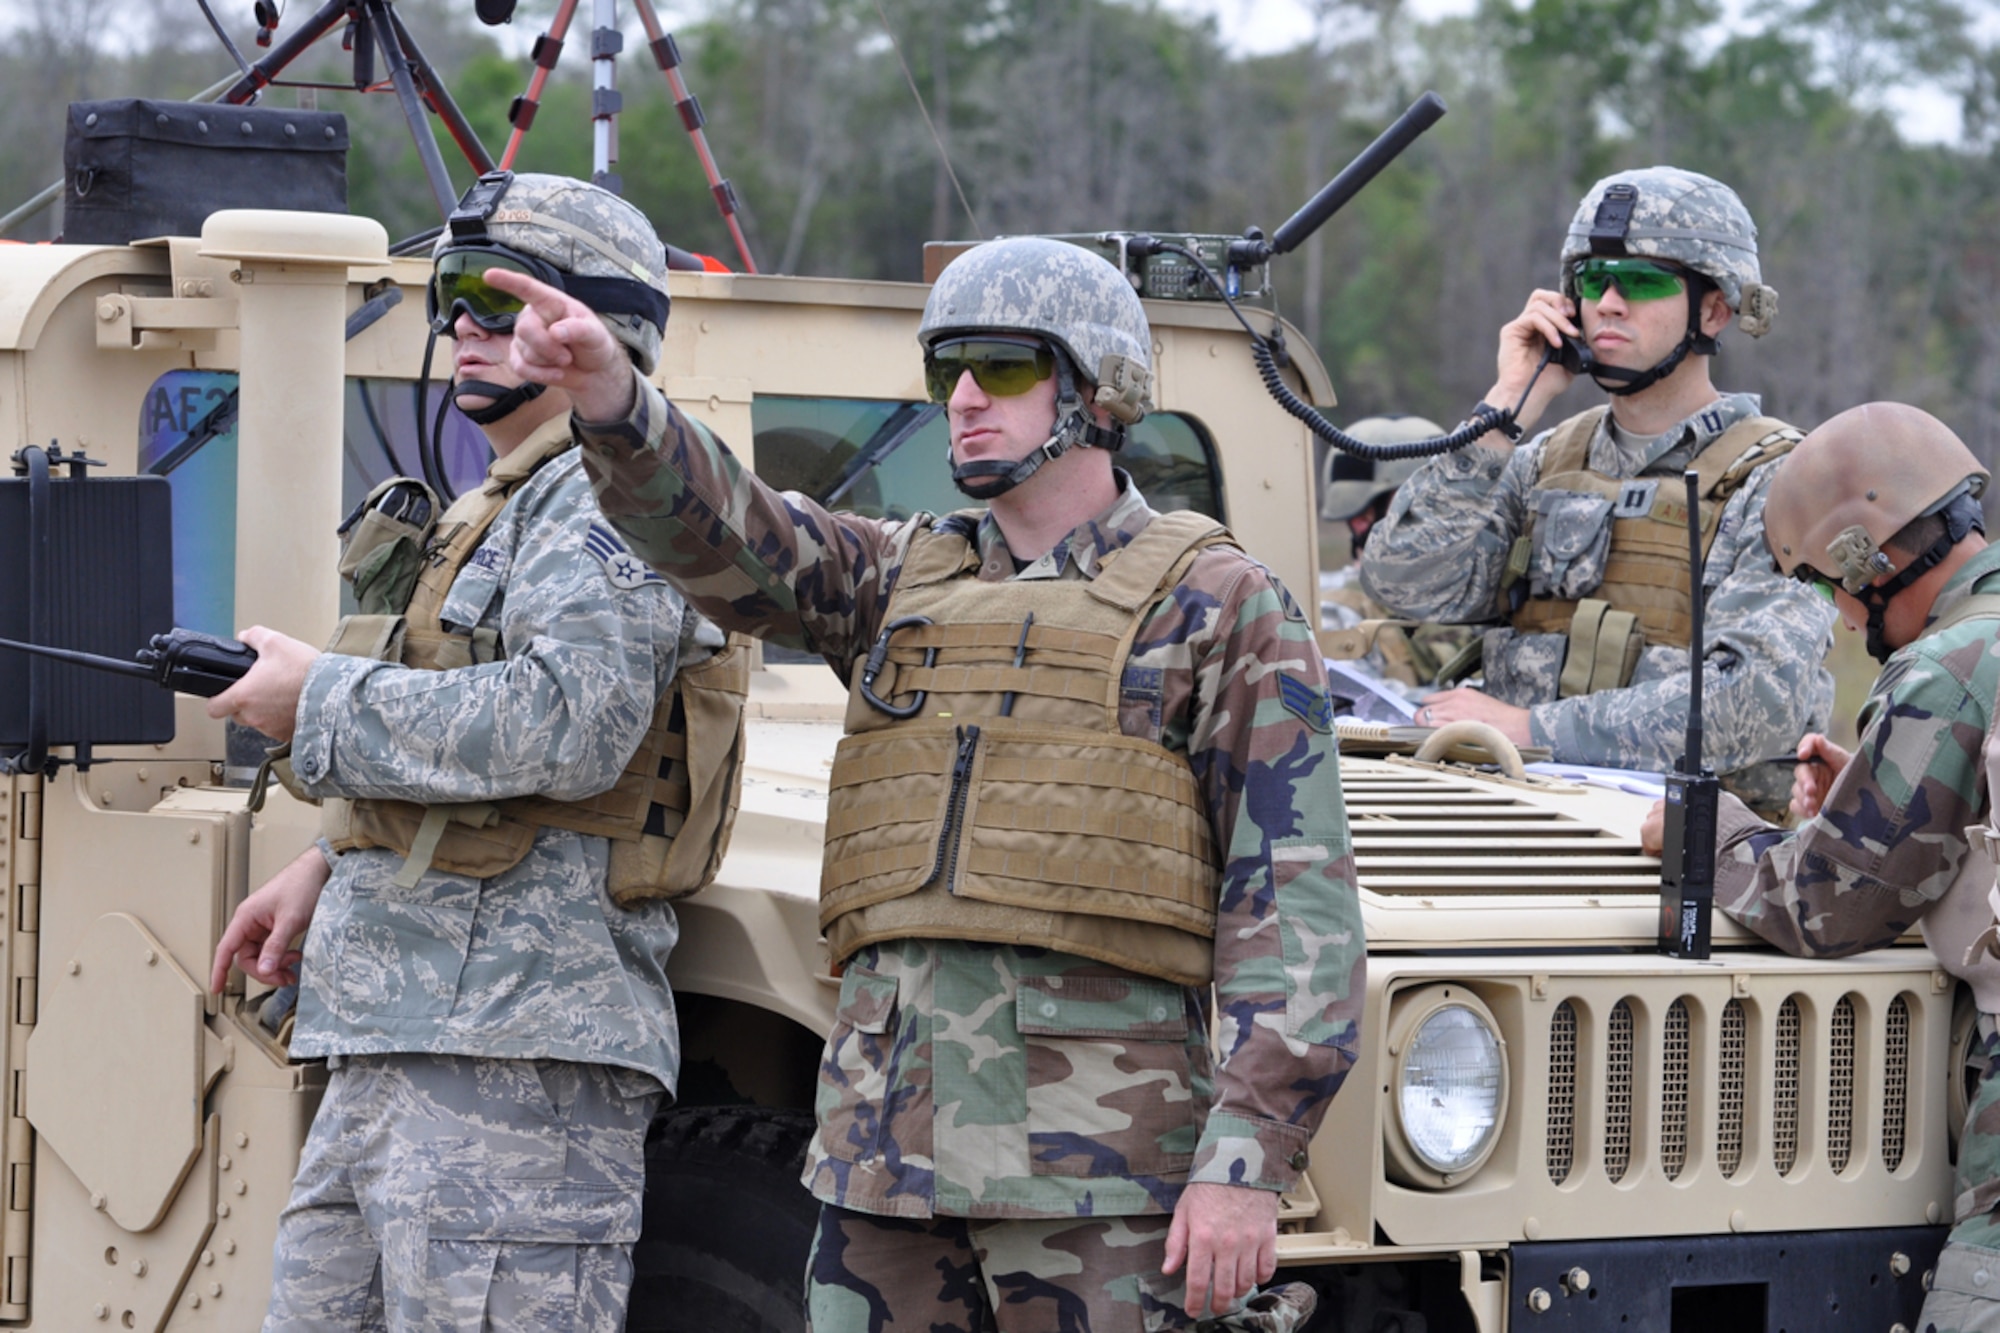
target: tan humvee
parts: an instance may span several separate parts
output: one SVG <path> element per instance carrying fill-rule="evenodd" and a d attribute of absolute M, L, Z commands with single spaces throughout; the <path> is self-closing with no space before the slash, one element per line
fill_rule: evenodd
<path fill-rule="evenodd" d="M 1779 958 L 1718 918 L 1714 959 L 1684 964 L 1654 954 L 1658 867 L 1635 844 L 1646 797 L 1399 759 L 1343 760 L 1371 952 L 1362 1054 L 1316 1141 L 1306 1184 L 1285 1202 L 1280 1276 L 1315 1281 L 1336 1326 L 1361 1330 L 1573 1328 L 1885 1328 L 1910 1319 L 1951 1205 L 1950 1152 L 1966 1026 L 1949 979 L 1917 944 L 1833 964 Z M 92 768 L 2 779 L 6 1132 L 0 1184 L 0 1322 L 35 1328 L 256 1329 L 268 1287 L 274 1229 L 324 1074 L 289 1062 L 263 989 L 204 992 L 215 941 L 238 901 L 310 840 L 317 815 L 276 791 L 254 816 L 226 768 L 224 731 L 184 696 L 173 743 L 98 753 Z M 258 622 L 322 642 L 340 611 L 334 526 L 394 456 L 407 471 L 411 387 L 423 358 L 425 262 L 387 257 L 381 228 L 354 217 L 240 212 L 212 216 L 202 236 L 122 247 L 0 246 L 0 455 L 54 440 L 131 473 L 155 466 L 226 386 L 240 389 L 236 429 L 201 455 L 213 472 L 188 502 L 221 546 L 187 575 L 216 631 Z M 844 690 L 823 664 L 770 657 L 756 674 L 742 810 L 718 884 L 679 908 L 685 935 L 672 960 L 689 1062 L 680 1106 L 659 1125 L 631 1328 L 798 1327 L 799 1266 L 814 1205 L 796 1183 L 819 1050 L 837 995 L 814 917 L 828 774 Z M 934 433 L 858 472 L 851 465 L 925 402 L 913 334 L 926 290 L 914 284 L 676 273 L 660 383 L 773 478 L 881 510 L 952 504 Z M 1311 590 L 1317 569 L 1312 438 L 1265 395 L 1228 312 L 1199 302 L 1152 302 L 1161 415 L 1134 463 L 1156 497 L 1215 508 L 1292 589 Z M 368 298 L 393 289 L 401 303 L 344 342 L 343 323 Z M 1327 373 L 1293 336 L 1301 392 L 1330 404 Z M 1418 1036 L 1441 1010 L 1464 1042 L 1440 1053 Z"/>

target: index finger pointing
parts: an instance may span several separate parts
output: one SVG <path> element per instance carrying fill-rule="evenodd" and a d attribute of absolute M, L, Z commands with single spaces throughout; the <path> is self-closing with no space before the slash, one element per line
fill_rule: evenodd
<path fill-rule="evenodd" d="M 483 276 L 488 285 L 522 299 L 540 315 L 545 323 L 552 324 L 570 314 L 573 301 L 566 293 L 526 274 L 503 268 L 488 268 Z"/>

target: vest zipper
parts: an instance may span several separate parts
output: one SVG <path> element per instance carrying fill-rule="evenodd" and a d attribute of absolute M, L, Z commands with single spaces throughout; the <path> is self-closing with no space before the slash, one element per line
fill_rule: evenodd
<path fill-rule="evenodd" d="M 976 725 L 956 727 L 957 747 L 953 766 L 944 824 L 939 837 L 937 855 L 929 882 L 941 882 L 947 892 L 953 892 L 960 828 L 969 793 L 970 775 L 981 729 Z"/>

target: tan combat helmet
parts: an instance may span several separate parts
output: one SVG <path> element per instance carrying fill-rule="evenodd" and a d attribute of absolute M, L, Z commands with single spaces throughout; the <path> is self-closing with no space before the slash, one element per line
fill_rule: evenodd
<path fill-rule="evenodd" d="M 1368 508 L 1377 498 L 1393 492 L 1427 461 L 1424 457 L 1396 459 L 1371 459 L 1339 449 L 1329 449 L 1322 470 L 1321 519 L 1330 522 L 1344 522 Z M 1445 433 L 1438 424 L 1417 416 L 1373 416 L 1354 423 L 1345 433 L 1369 445 L 1387 445 L 1434 438 Z"/>
<path fill-rule="evenodd" d="M 1991 474 L 1944 423 L 1920 409 L 1895 402 L 1863 404 L 1833 417 L 1805 437 L 1781 466 L 1765 502 L 1766 541 L 1780 572 L 1803 581 L 1834 580 L 1869 608 L 1869 651 L 1883 661 L 1889 651 L 1881 640 L 1882 613 L 1893 596 L 1935 566 L 1971 530 L 1985 531 L 1979 499 Z M 1947 529 L 1930 551 L 1915 554 L 1883 549 L 1913 519 L 1940 513 Z"/>

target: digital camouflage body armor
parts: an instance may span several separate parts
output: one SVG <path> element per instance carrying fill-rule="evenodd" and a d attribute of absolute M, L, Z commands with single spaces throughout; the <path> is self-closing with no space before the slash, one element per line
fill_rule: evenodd
<path fill-rule="evenodd" d="M 1687 649 L 1692 625 L 1686 495 L 1679 475 L 1620 478 L 1598 473 L 1588 463 L 1589 446 L 1607 409 L 1600 406 L 1557 426 L 1543 448 L 1527 533 L 1517 539 L 1501 587 L 1499 612 L 1519 633 L 1565 633 L 1569 639 L 1558 696 L 1571 697 L 1629 685 L 1644 646 L 1662 644 Z M 1691 462 L 1699 478 L 1701 538 L 1704 556 L 1712 545 L 1723 506 L 1755 468 L 1787 454 L 1801 438 L 1799 431 L 1774 418 L 1759 416 L 1740 421 L 1719 436 Z"/>
<path fill-rule="evenodd" d="M 328 800 L 323 803 L 323 832 L 335 850 L 388 847 L 407 858 L 399 883 L 412 884 L 427 868 L 487 879 L 521 862 L 542 825 L 611 839 L 607 891 L 619 905 L 684 896 L 712 882 L 726 848 L 739 798 L 749 660 L 747 641 L 735 639 L 700 664 L 681 665 L 657 704 L 646 736 L 613 788 L 578 802 L 530 796 L 462 805 L 428 806 L 388 799 Z M 327 650 L 441 672 L 493 661 L 502 655 L 490 629 L 461 635 L 444 629 L 439 612 L 452 584 L 512 495 L 544 464 L 560 456 L 573 443 L 566 416 L 550 423 L 490 468 L 483 485 L 459 498 L 433 526 L 416 520 L 422 505 L 397 518 L 377 501 L 398 487 L 429 488 L 403 477 L 377 487 L 344 537 L 342 571 L 354 586 L 363 613 L 344 618 Z"/>
<path fill-rule="evenodd" d="M 1094 579 L 978 581 L 974 510 L 922 527 L 913 538 L 873 652 L 856 666 L 846 725 L 832 773 L 820 918 L 836 961 L 873 942 L 899 938 L 947 938 L 1052 948 L 1187 985 L 1210 979 L 1221 863 L 1205 801 L 1185 756 L 1120 728 L 1121 684 L 1134 639 L 1150 608 L 1178 583 L 1201 549 L 1233 540 L 1217 521 L 1192 512 L 1160 516 L 1124 549 L 1106 555 Z"/>

